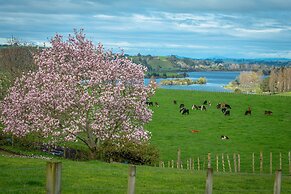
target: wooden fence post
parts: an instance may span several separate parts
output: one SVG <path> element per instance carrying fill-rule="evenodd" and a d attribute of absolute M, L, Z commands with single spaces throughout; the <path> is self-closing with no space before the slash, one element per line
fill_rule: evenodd
<path fill-rule="evenodd" d="M 274 194 L 280 194 L 281 192 L 281 186 L 282 172 L 281 170 L 277 170 L 276 173 L 274 184 Z"/>
<path fill-rule="evenodd" d="M 213 170 L 212 168 L 208 168 L 207 172 L 206 185 L 205 194 L 212 194 L 213 188 Z"/>
<path fill-rule="evenodd" d="M 216 171 L 219 172 L 219 159 L 217 154 L 216 157 Z"/>
<path fill-rule="evenodd" d="M 224 154 L 222 152 L 222 162 L 223 172 L 225 172 L 225 167 L 224 158 Z"/>
<path fill-rule="evenodd" d="M 177 168 L 181 168 L 181 150 L 182 149 L 178 148 L 177 159 Z"/>
<path fill-rule="evenodd" d="M 234 172 L 237 173 L 237 165 L 236 158 L 236 154 L 234 152 L 233 156 L 234 164 Z"/>
<path fill-rule="evenodd" d="M 229 172 L 232 172 L 231 165 L 228 153 L 227 155 L 228 164 L 229 168 Z"/>
<path fill-rule="evenodd" d="M 238 154 L 238 172 L 240 173 L 241 169 L 240 166 L 241 168 L 240 155 L 241 154 Z"/>
<path fill-rule="evenodd" d="M 61 192 L 61 175 L 62 163 L 60 162 L 47 162 L 47 177 L 46 188 L 47 194 L 60 194 Z"/>
<path fill-rule="evenodd" d="M 200 160 L 198 156 L 197 161 L 197 167 L 199 171 L 200 169 Z"/>
<path fill-rule="evenodd" d="M 263 154 L 261 150 L 260 155 L 260 173 L 264 172 L 263 171 Z"/>
<path fill-rule="evenodd" d="M 189 160 L 189 167 L 191 171 L 192 169 L 192 162 L 193 164 L 192 159 L 191 157 Z"/>
<path fill-rule="evenodd" d="M 211 153 L 208 153 L 208 158 L 207 156 L 208 164 L 208 168 L 211 168 Z"/>
<path fill-rule="evenodd" d="M 270 152 L 270 174 L 272 174 L 272 152 Z"/>
<path fill-rule="evenodd" d="M 282 155 L 280 151 L 279 158 L 279 165 L 281 171 L 282 169 Z"/>
<path fill-rule="evenodd" d="M 291 154 L 289 150 L 288 154 L 289 168 L 289 175 L 291 175 Z"/>
<path fill-rule="evenodd" d="M 134 194 L 135 192 L 135 182 L 136 170 L 136 166 L 134 165 L 130 165 L 129 167 L 128 182 L 128 194 Z"/>
<path fill-rule="evenodd" d="M 171 161 L 172 165 L 172 168 L 174 168 L 174 160 Z"/>
<path fill-rule="evenodd" d="M 252 153 L 252 170 L 254 174 L 255 172 L 255 155 L 256 154 Z"/>

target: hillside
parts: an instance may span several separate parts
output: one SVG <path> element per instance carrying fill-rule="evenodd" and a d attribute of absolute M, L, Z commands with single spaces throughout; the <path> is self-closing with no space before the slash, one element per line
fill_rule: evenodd
<path fill-rule="evenodd" d="M 274 67 L 291 66 L 291 60 L 283 59 L 273 60 L 275 59 L 194 59 L 182 57 L 178 57 L 174 55 L 168 56 L 154 56 L 148 55 L 144 56 L 139 54 L 136 56 L 127 56 L 133 60 L 133 62 L 141 64 L 147 67 L 150 72 L 157 72 L 180 71 L 223 71 L 221 70 L 228 71 L 249 71 L 251 70 L 256 71 L 260 70 L 267 74 Z"/>
<path fill-rule="evenodd" d="M 195 59 L 183 57 L 179 57 L 174 55 L 168 56 L 159 56 L 143 55 L 139 54 L 135 56 L 124 55 L 131 59 L 136 63 L 141 64 L 147 67 L 149 72 L 176 72 L 199 71 L 247 71 L 251 70 L 258 71 L 262 71 L 267 75 L 273 67 L 291 66 L 291 60 L 285 59 L 218 59 L 214 58 L 210 59 Z M 18 76 L 22 71 L 26 72 L 30 70 L 34 70 L 36 68 L 33 62 L 33 53 L 38 51 L 39 48 L 32 46 L 12 46 L 2 45 L 0 48 L 0 71 L 8 72 L 14 77 Z M 174 77 L 178 75 L 176 75 L 169 77 Z"/>

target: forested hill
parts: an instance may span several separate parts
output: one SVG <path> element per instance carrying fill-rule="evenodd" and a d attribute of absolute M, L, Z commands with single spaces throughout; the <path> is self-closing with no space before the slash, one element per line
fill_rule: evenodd
<path fill-rule="evenodd" d="M 156 56 L 146 55 L 146 56 L 138 54 L 139 55 L 133 56 L 125 55 L 136 63 L 141 64 L 147 67 L 149 72 L 176 72 L 199 71 L 217 71 L 221 70 L 230 71 L 244 71 L 255 70 L 253 71 L 262 70 L 267 75 L 273 67 L 291 66 L 291 60 L 285 59 L 214 59 L 195 59 L 182 57 L 178 57 L 174 55 L 168 56 Z M 36 52 L 39 49 L 37 47 L 29 46 L 18 46 L 0 45 L 0 72 L 10 72 L 11 76 L 15 78 L 23 72 L 36 69 L 34 63 L 33 65 L 32 53 Z"/>
<path fill-rule="evenodd" d="M 194 59 L 190 58 L 178 57 L 173 55 L 169 56 L 154 56 L 148 55 L 144 56 L 139 54 L 135 56 L 127 56 L 133 60 L 133 62 L 141 64 L 147 67 L 150 72 L 159 72 L 182 71 L 213 71 L 224 70 L 229 71 L 258 70 L 262 70 L 268 72 L 274 67 L 287 66 L 291 66 L 291 60 L 285 59 Z"/>

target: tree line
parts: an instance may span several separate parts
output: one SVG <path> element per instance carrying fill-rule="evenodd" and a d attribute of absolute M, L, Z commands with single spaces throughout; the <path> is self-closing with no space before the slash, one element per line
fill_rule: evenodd
<path fill-rule="evenodd" d="M 279 68 L 276 68 L 272 69 L 269 78 L 269 85 L 268 83 L 269 91 L 272 93 L 287 92 L 291 91 L 291 68 L 287 67 L 283 67 Z"/>

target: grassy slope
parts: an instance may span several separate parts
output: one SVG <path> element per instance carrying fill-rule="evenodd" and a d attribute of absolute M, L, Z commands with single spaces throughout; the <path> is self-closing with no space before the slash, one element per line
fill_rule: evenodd
<path fill-rule="evenodd" d="M 154 59 L 153 59 L 148 62 L 151 66 L 153 69 L 157 70 L 161 69 L 160 70 L 168 71 L 169 70 L 173 70 L 176 68 L 173 68 L 173 64 L 169 61 L 161 58 L 158 59 L 156 58 Z"/>
<path fill-rule="evenodd" d="M 85 162 L 81 162 L 62 160 L 62 193 L 101 193 L 114 194 L 127 192 L 127 178 L 128 166 L 123 164 L 109 164 L 95 161 Z M 137 166 L 136 185 L 136 193 L 204 193 L 205 183 L 205 172 L 199 171 L 182 170 L 167 168 L 160 168 L 141 166 Z M 45 193 L 45 183 L 46 161 L 38 159 L 8 158 L 0 154 L 0 165 L 1 169 L 0 178 L 0 193 Z M 264 175 L 240 174 L 235 174 L 215 173 L 214 178 L 214 193 L 244 193 L 247 191 L 249 194 L 254 193 L 271 193 L 273 189 L 274 176 Z M 287 193 L 291 191 L 290 176 L 283 176 L 282 187 L 282 193 Z"/>
<path fill-rule="evenodd" d="M 278 168 L 279 152 L 282 152 L 283 162 L 283 168 L 288 169 L 288 151 L 290 151 L 291 131 L 291 98 L 280 96 L 267 96 L 221 93 L 204 92 L 194 91 L 180 91 L 159 89 L 156 94 L 151 100 L 159 102 L 160 107 L 153 107 L 154 112 L 153 121 L 146 126 L 152 133 L 152 143 L 156 144 L 160 149 L 161 153 L 161 159 L 167 161 L 177 158 L 177 150 L 179 146 L 182 151 L 182 160 L 192 157 L 204 157 L 209 151 L 213 154 L 229 153 L 230 154 L 237 153 L 241 154 L 243 168 L 250 170 L 252 157 L 252 152 L 255 152 L 257 157 L 262 150 L 265 158 L 264 163 L 265 170 L 269 168 L 268 158 L 271 151 L 273 154 L 273 168 Z M 205 99 L 210 100 L 212 105 L 206 112 L 190 110 L 190 115 L 180 115 L 178 105 L 183 102 L 190 109 L 192 104 L 200 105 Z M 220 102 L 225 102 L 232 106 L 230 118 L 225 116 L 214 106 Z M 245 116 L 244 113 L 250 105 L 252 109 L 252 116 Z M 229 141 L 223 141 L 219 138 L 222 134 L 230 137 Z M 264 110 L 272 110 L 274 115 L 270 116 L 264 115 Z M 190 133 L 193 129 L 201 131 L 198 133 Z M 174 99 L 178 101 L 177 105 L 172 104 Z M 255 164 L 259 165 L 258 160 Z"/>

